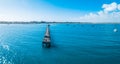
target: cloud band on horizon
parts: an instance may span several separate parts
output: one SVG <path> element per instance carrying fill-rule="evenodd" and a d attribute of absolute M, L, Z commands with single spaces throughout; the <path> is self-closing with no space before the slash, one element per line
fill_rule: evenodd
<path fill-rule="evenodd" d="M 115 3 L 117 2 L 113 2 L 110 4 L 103 4 L 102 6 L 103 10 L 101 10 L 95 13 L 90 13 L 86 15 L 82 16 L 78 18 L 74 18 L 74 21 L 89 22 L 96 23 L 120 23 L 120 4 Z"/>

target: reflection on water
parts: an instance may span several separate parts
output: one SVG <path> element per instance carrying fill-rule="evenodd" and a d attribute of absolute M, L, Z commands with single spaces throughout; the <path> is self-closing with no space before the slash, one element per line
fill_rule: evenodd
<path fill-rule="evenodd" d="M 116 24 L 114 27 L 114 24 L 51 24 L 50 28 L 51 32 L 51 40 L 52 46 L 50 49 L 42 48 L 41 45 L 45 32 L 46 26 L 46 24 L 11 24 L 9 25 L 5 24 L 1 24 L 0 27 L 0 64 L 120 64 L 120 24 Z M 116 30 L 118 31 L 114 32 L 114 28 L 118 29 Z"/>

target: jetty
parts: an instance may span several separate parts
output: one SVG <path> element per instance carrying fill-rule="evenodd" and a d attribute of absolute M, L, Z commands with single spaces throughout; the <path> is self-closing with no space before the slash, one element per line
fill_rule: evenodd
<path fill-rule="evenodd" d="M 49 27 L 50 25 L 48 23 L 46 30 L 46 31 L 42 44 L 42 46 L 46 48 L 50 48 L 51 46 L 50 33 Z"/>

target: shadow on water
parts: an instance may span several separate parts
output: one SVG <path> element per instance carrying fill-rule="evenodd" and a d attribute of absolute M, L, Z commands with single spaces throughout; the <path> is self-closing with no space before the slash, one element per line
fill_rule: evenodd
<path fill-rule="evenodd" d="M 54 40 L 54 36 L 51 34 L 50 33 L 51 37 L 51 48 L 57 48 L 57 45 Z"/>

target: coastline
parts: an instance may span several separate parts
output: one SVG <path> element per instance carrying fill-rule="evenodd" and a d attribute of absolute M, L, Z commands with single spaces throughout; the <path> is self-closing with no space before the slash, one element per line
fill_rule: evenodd
<path fill-rule="evenodd" d="M 120 24 L 120 22 L 118 23 L 107 22 L 105 23 L 103 22 L 99 23 L 87 22 L 53 22 L 41 21 L 28 21 L 30 22 L 26 21 L 28 22 L 22 21 L 17 22 L 19 21 L 9 21 L 11 22 L 5 21 L 0 21 L 0 24 L 41 24 L 45 23 L 52 24 L 65 24 L 63 23 L 68 24 Z"/>

